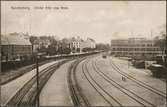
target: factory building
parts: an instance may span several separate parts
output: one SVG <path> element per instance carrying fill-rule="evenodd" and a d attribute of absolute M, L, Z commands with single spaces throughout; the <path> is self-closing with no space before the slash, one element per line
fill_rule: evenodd
<path fill-rule="evenodd" d="M 118 56 L 135 57 L 154 57 L 161 54 L 160 48 L 159 47 L 155 45 L 155 41 L 150 39 L 142 38 L 131 38 L 127 39 L 119 39 L 111 40 L 111 54 Z"/>

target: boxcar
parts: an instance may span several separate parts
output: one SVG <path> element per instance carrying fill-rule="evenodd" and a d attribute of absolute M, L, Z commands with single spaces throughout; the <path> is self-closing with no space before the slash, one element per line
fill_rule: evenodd
<path fill-rule="evenodd" d="M 158 64 L 152 64 L 149 68 L 151 71 L 154 77 L 159 77 L 157 78 L 162 77 L 166 77 L 167 73 L 167 69 L 163 66 Z"/>

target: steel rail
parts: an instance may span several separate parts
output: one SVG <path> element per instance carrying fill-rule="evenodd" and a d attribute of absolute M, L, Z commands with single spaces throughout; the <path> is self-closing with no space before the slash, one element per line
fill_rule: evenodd
<path fill-rule="evenodd" d="M 106 97 L 99 92 L 101 91 L 98 91 L 98 90 L 92 82 L 91 83 L 89 79 L 88 78 L 88 77 L 85 72 L 86 71 L 89 76 L 94 83 L 107 95 L 120 106 L 123 107 L 123 105 L 118 101 L 116 100 L 118 99 L 116 99 L 107 92 L 99 83 L 96 83 L 98 82 L 94 79 L 93 78 L 89 72 L 86 62 L 85 64 L 84 62 L 83 66 L 85 66 L 85 71 L 83 67 L 83 72 L 85 76 L 94 89 L 103 97 L 106 102 L 108 102 L 111 106 L 115 106 L 106 98 L 104 98 Z"/>
<path fill-rule="evenodd" d="M 124 87 L 114 80 L 107 75 L 103 72 L 101 71 L 99 67 L 98 67 L 96 63 L 97 63 L 95 60 L 94 65 L 92 62 L 92 65 L 97 73 L 101 76 L 109 83 L 125 94 L 137 102 L 143 106 L 148 106 L 143 103 L 139 101 L 135 98 L 127 93 L 128 92 L 135 96 L 148 104 L 155 107 L 155 105 L 144 99 L 133 92 Z M 123 91 L 123 89 L 127 91 L 127 92 Z"/>
<path fill-rule="evenodd" d="M 6 106 L 12 106 L 10 105 L 15 106 L 22 105 L 28 102 L 21 102 L 25 99 L 24 98 L 29 91 L 33 86 L 34 85 L 36 84 L 36 75 L 34 75 L 31 79 L 26 82 L 16 93 L 16 94 L 9 99 L 5 105 Z M 55 67 L 59 64 L 57 63 L 54 64 L 44 69 L 40 72 L 39 73 L 39 77 L 41 78 L 43 75 L 43 77 L 47 76 L 47 73 L 48 75 L 51 71 L 55 70 Z M 35 95 L 38 93 L 33 93 L 33 95 Z M 41 79 L 40 78 L 40 83 L 42 81 Z"/>
<path fill-rule="evenodd" d="M 8 101 L 6 105 L 17 105 L 21 103 L 21 101 L 26 94 L 32 86 L 36 81 L 36 76 L 34 75 L 30 80 L 25 83 L 13 97 Z M 46 68 L 40 72 L 39 76 L 41 76 L 42 75 L 52 67 L 55 65 L 56 64 L 52 65 Z"/>
<path fill-rule="evenodd" d="M 80 60 L 78 60 L 74 62 L 70 65 L 69 70 L 67 76 L 68 88 L 69 86 L 70 93 L 74 106 L 90 106 L 90 104 L 86 97 L 84 96 L 80 89 L 80 87 L 77 81 L 76 74 L 76 68 L 81 61 L 85 59 L 84 58 Z"/>
<path fill-rule="evenodd" d="M 156 89 L 153 87 L 145 83 L 144 82 L 137 79 L 128 74 L 123 71 L 116 65 L 115 65 L 113 61 L 111 59 L 110 63 L 117 72 L 123 76 L 124 76 L 136 83 L 141 86 L 149 90 L 154 93 L 158 94 L 158 95 L 163 97 L 166 98 L 165 93 L 157 89 Z"/>

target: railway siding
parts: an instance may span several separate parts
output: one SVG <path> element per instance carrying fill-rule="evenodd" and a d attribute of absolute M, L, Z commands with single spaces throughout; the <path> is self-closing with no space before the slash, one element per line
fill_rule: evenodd
<path fill-rule="evenodd" d="M 140 76 L 145 75 L 149 75 L 143 71 L 145 73 L 142 73 L 138 76 L 138 73 L 135 73 L 135 71 L 131 73 L 127 76 L 126 75 L 122 75 L 116 71 L 119 69 L 124 70 L 125 73 L 127 69 L 124 69 L 125 64 L 118 68 L 113 65 L 111 65 L 111 58 L 109 58 L 109 57 L 105 59 L 100 56 L 93 58 L 87 58 L 86 61 L 83 61 L 79 64 L 77 68 L 79 72 L 77 74 L 77 78 L 80 84 L 79 84 L 83 93 L 86 97 L 90 103 L 90 105 L 97 106 L 97 105 L 104 106 L 108 106 L 108 103 L 111 107 L 112 105 L 117 106 L 155 106 L 164 105 L 165 95 L 165 94 L 160 92 L 159 90 L 154 90 L 156 89 L 152 88 L 149 81 L 145 83 L 141 82 L 143 80 L 137 81 L 138 79 Z M 126 80 L 124 81 L 120 78 L 125 77 Z M 147 76 L 143 77 L 143 78 L 147 79 L 148 77 Z M 158 79 L 157 81 L 158 83 L 160 81 Z M 119 71 L 122 73 L 124 71 Z M 151 80 L 151 77 L 148 78 Z M 136 79 L 133 78 L 137 77 Z M 162 82 L 160 82 L 160 83 L 164 83 Z"/>
<path fill-rule="evenodd" d="M 161 86 L 165 85 L 166 84 L 162 81 L 157 79 L 152 78 L 154 77 L 143 76 L 144 74 L 147 75 L 149 74 L 143 73 L 144 71 L 141 70 L 136 73 L 136 70 L 132 71 L 132 70 L 127 71 L 128 69 L 124 69 L 127 67 L 127 63 L 121 64 L 119 62 L 116 58 L 110 58 L 106 59 L 107 61 L 106 66 L 101 68 L 99 66 L 102 64 L 100 63 L 104 63 L 105 60 L 101 59 L 99 60 L 97 57 L 97 67 L 102 70 L 104 72 L 102 73 L 108 74 L 106 75 L 110 77 L 109 78 L 113 79 L 125 88 L 139 96 L 148 101 L 154 105 L 163 105 L 165 101 L 166 97 L 165 95 L 166 95 L 164 91 L 163 86 L 161 90 L 160 87 L 156 87 L 154 84 Z M 120 81 L 122 76 L 126 78 L 126 81 L 122 82 Z M 132 76 L 128 76 L 132 73 L 133 73 L 137 76 L 134 77 Z M 116 65 L 117 67 L 114 66 L 111 61 L 113 61 Z M 129 69 L 133 69 L 131 68 L 133 67 L 131 65 Z M 139 76 L 138 74 L 141 72 L 141 73 Z M 143 81 L 144 78 L 144 80 L 148 80 L 147 81 Z M 111 69 L 106 69 L 106 68 L 110 68 Z M 141 76 L 143 79 L 140 79 Z M 121 63 L 123 63 L 122 61 Z M 119 81 L 121 82 L 118 82 Z"/>
<path fill-rule="evenodd" d="M 84 95 L 83 94 L 77 81 L 76 76 L 76 68 L 79 63 L 83 60 L 86 58 L 84 58 L 79 60 L 78 60 L 72 63 L 70 67 L 69 68 L 68 74 L 67 77 L 68 86 L 70 91 L 70 93 L 74 106 L 88 106 L 90 105 L 88 101 Z"/>
<path fill-rule="evenodd" d="M 35 77 L 36 71 L 35 69 L 18 78 L 6 84 L 1 86 L 1 94 L 2 92 L 1 97 L 2 101 L 1 99 L 1 104 L 4 105 L 8 103 L 6 102 L 9 102 L 12 97 L 28 82 L 34 75 Z M 50 66 L 58 62 L 59 61 L 55 61 L 48 63 L 39 67 L 39 72 L 40 72 L 45 69 L 49 66 Z"/>

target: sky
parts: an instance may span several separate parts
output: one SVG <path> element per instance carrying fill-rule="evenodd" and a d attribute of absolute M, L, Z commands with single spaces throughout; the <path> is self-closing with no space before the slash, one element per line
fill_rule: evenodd
<path fill-rule="evenodd" d="M 93 38 L 97 42 L 110 43 L 111 39 L 127 38 L 132 37 L 145 37 L 149 38 L 157 35 L 162 25 L 166 24 L 166 1 L 46 1 L 1 1 L 1 33 L 4 34 L 15 32 L 27 32 L 32 35 L 38 36 L 47 35 L 51 35 L 58 36 L 60 39 L 66 37 L 66 38 L 71 37 L 75 37 L 79 36 L 84 39 L 88 37 Z M 49 7 L 52 9 L 47 9 L 44 7 Z M 152 36 L 150 35 L 152 31 Z M 63 9 L 60 7 L 64 7 Z"/>

